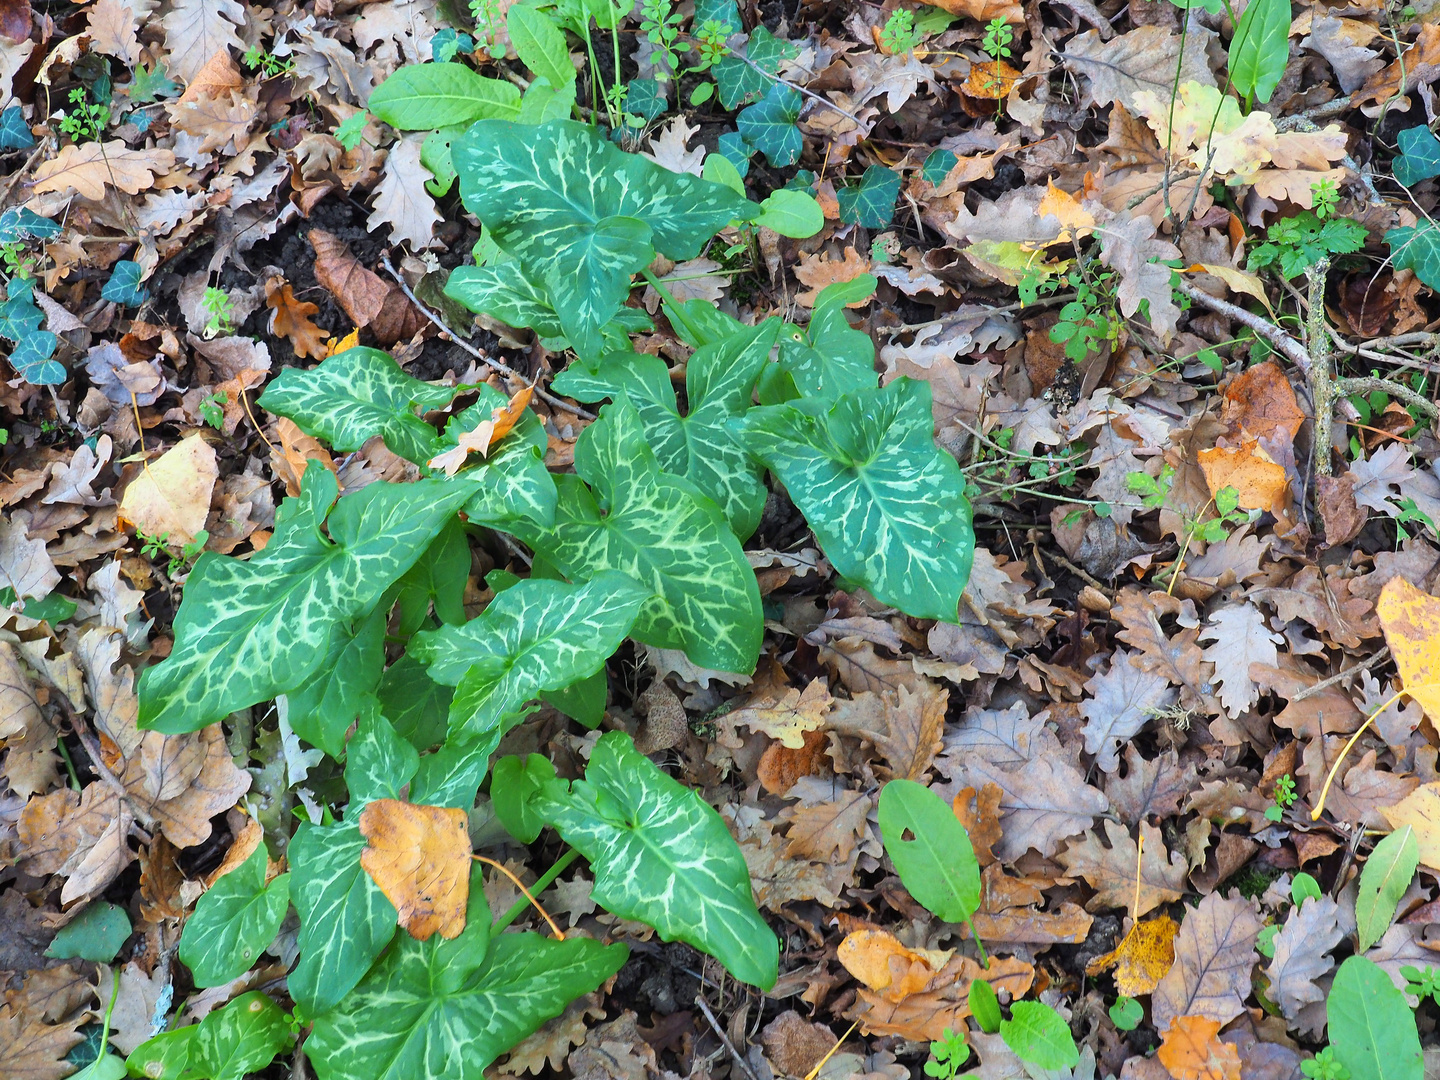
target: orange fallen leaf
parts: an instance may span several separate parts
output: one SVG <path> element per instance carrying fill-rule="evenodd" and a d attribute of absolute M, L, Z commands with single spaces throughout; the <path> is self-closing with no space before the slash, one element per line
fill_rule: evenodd
<path fill-rule="evenodd" d="M 1070 242 L 1090 234 L 1095 224 L 1095 216 L 1084 208 L 1076 197 L 1057 187 L 1048 181 L 1046 195 L 1041 199 L 1036 211 L 1037 217 L 1055 216 L 1063 227 L 1055 240 Z"/>
<path fill-rule="evenodd" d="M 1174 1080 L 1240 1080 L 1241 1070 L 1238 1050 L 1234 1045 L 1223 1042 L 1218 1037 L 1220 1022 L 1201 1016 L 1183 1016 L 1175 1019 L 1165 1035 L 1156 1055 Z"/>
<path fill-rule="evenodd" d="M 864 929 L 853 932 L 843 939 L 837 951 L 838 958 L 848 972 L 872 990 L 880 992 L 887 1001 L 898 1003 L 912 994 L 923 990 L 947 964 L 954 951 L 913 950 L 905 946 L 893 935 L 885 931 Z"/>
<path fill-rule="evenodd" d="M 427 462 L 429 467 L 442 469 L 447 477 L 453 477 L 463 465 L 471 452 L 478 452 L 482 458 L 488 457 L 489 449 L 510 433 L 520 419 L 532 398 L 535 387 L 533 383 L 515 392 L 506 405 L 494 408 L 489 419 L 480 422 L 472 431 L 464 433 L 459 437 L 457 446 L 434 457 Z"/>
<path fill-rule="evenodd" d="M 1152 992 L 1174 963 L 1174 939 L 1179 928 L 1177 923 L 1166 914 L 1145 922 L 1136 923 L 1112 952 L 1095 958 L 1087 965 L 1086 974 L 1094 976 L 1114 967 L 1114 978 L 1118 992 L 1131 998 Z"/>
<path fill-rule="evenodd" d="M 357 327 L 341 338 L 329 338 L 325 344 L 325 356 L 327 357 L 339 354 L 359 345 L 359 328 Z"/>
<path fill-rule="evenodd" d="M 1230 382 L 1225 389 L 1221 419 L 1232 438 L 1258 439 L 1275 437 L 1282 429 L 1293 439 L 1305 420 L 1292 387 L 1282 368 L 1272 360 L 1250 367 Z M 1214 268 L 1207 265 L 1203 268 L 1212 274 L 1223 268 Z M 1232 288 L 1238 287 L 1225 278 Z"/>
<path fill-rule="evenodd" d="M 369 803 L 360 816 L 360 830 L 368 844 L 361 856 L 361 866 L 397 909 L 399 924 L 418 940 L 426 940 L 438 931 L 442 938 L 453 939 L 463 931 L 469 891 L 471 852 L 466 813 L 462 809 L 411 804 L 383 798 Z"/>
<path fill-rule="evenodd" d="M 970 97 L 987 100 L 1004 100 L 1023 76 L 1021 72 L 1002 60 L 976 62 L 972 65 L 969 75 L 963 87 L 963 92 Z"/>
<path fill-rule="evenodd" d="M 1405 693 L 1418 703 L 1433 722 L 1440 724 L 1440 599 L 1424 593 L 1402 577 L 1391 578 L 1382 590 L 1377 605 L 1377 615 L 1404 686 Z"/>
<path fill-rule="evenodd" d="M 333 473 L 338 473 L 330 454 L 319 441 L 306 434 L 287 418 L 282 417 L 277 422 L 276 428 L 280 441 L 279 449 L 272 446 L 272 467 L 277 477 L 285 483 L 288 494 L 293 497 L 299 495 L 301 488 L 300 481 L 311 460 L 320 461 L 324 467 Z"/>
<path fill-rule="evenodd" d="M 1247 440 L 1244 445 L 1237 447 L 1216 447 L 1199 451 L 1199 463 L 1212 496 L 1228 486 L 1237 490 L 1239 508 L 1283 512 L 1288 499 L 1289 487 L 1284 468 L 1270 459 L 1255 440 Z"/>
<path fill-rule="evenodd" d="M 915 1041 L 931 1041 L 941 1038 L 946 1027 L 962 1032 L 970 1012 L 968 1000 L 970 985 L 977 980 L 987 981 L 996 992 L 1004 991 L 1012 1000 L 1022 997 L 1034 983 L 1034 967 L 1027 962 L 1013 957 L 992 957 L 988 970 L 971 957 L 955 956 L 934 977 L 928 987 L 897 1002 L 864 987 L 858 989 L 859 1002 L 847 1018 L 858 1020 L 862 1033 L 869 1035 L 896 1035 Z"/>
<path fill-rule="evenodd" d="M 192 542 L 205 525 L 218 472 L 216 453 L 199 432 L 188 436 L 154 462 L 141 470 L 127 486 L 121 500 L 119 514 L 121 520 L 150 536 L 165 537 L 170 546 L 179 547 Z"/>
<path fill-rule="evenodd" d="M 273 334 L 288 338 L 297 357 L 320 359 L 326 355 L 325 334 L 309 317 L 319 312 L 318 305 L 295 298 L 291 284 L 286 283 L 272 290 L 267 297 L 266 304 L 272 311 L 269 328 Z"/>

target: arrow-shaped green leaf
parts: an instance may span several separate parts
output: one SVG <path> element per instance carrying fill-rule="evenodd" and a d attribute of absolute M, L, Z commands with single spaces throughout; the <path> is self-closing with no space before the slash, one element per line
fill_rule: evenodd
<path fill-rule="evenodd" d="M 197 987 L 215 987 L 236 978 L 251 967 L 274 938 L 289 905 L 290 874 L 281 874 L 266 886 L 267 857 L 263 842 L 243 863 L 219 879 L 197 902 L 194 914 L 186 921 L 179 947 L 180 960 L 191 970 Z"/>

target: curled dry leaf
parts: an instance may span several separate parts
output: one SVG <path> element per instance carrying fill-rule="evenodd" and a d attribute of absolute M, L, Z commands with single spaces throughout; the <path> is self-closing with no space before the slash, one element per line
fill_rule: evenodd
<path fill-rule="evenodd" d="M 271 311 L 269 326 L 271 333 L 289 339 L 297 357 L 323 359 L 327 354 L 325 334 L 309 317 L 319 312 L 318 305 L 295 298 L 291 284 L 284 283 L 271 290 L 267 296 L 266 302 Z"/>
<path fill-rule="evenodd" d="M 461 434 L 455 447 L 436 456 L 427 462 L 428 467 L 442 469 L 447 477 L 453 477 L 464 464 L 470 453 L 477 453 L 483 458 L 488 457 L 490 448 L 506 436 L 519 421 L 532 398 L 535 387 L 534 383 L 513 393 L 506 405 L 495 408 L 488 419 L 481 421 L 472 431 Z"/>

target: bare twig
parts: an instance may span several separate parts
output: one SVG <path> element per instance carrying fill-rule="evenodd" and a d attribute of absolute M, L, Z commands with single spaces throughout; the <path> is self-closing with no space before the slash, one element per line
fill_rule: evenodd
<path fill-rule="evenodd" d="M 1266 340 L 1303 372 L 1308 373 L 1311 363 L 1310 356 L 1297 340 L 1287 334 L 1261 316 L 1256 315 L 1227 301 L 1217 298 L 1182 281 L 1179 287 L 1180 291 L 1193 300 L 1244 325 Z"/>
<path fill-rule="evenodd" d="M 1388 645 L 1383 647 L 1367 660 L 1360 664 L 1355 665 L 1321 681 L 1295 695 L 1291 700 L 1291 704 L 1300 702 L 1344 681 L 1357 674 L 1370 670 L 1389 657 L 1390 649 Z"/>
<path fill-rule="evenodd" d="M 697 994 L 696 1003 L 714 1032 L 731 1055 L 733 1060 L 749 1080 L 758 1080 L 755 1073 L 737 1049 L 719 1024 L 708 1004 L 705 1000 L 703 994 Z"/>

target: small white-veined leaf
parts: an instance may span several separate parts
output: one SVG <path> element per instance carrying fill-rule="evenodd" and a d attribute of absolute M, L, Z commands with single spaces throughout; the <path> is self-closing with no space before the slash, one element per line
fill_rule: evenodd
<path fill-rule="evenodd" d="M 186 922 L 179 947 L 180 960 L 191 970 L 197 987 L 210 987 L 224 984 L 246 972 L 273 940 L 288 907 L 290 874 L 281 874 L 266 886 L 267 856 L 262 842 L 244 862 L 221 878 L 198 900 L 195 911 Z"/>

